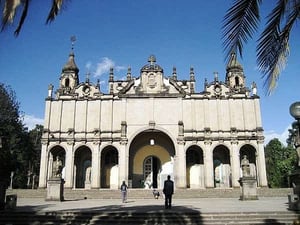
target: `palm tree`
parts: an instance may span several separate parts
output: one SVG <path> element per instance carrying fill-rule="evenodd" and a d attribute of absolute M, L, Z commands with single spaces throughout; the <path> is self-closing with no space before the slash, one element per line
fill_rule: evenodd
<path fill-rule="evenodd" d="M 2 20 L 1 31 L 3 31 L 6 27 L 14 22 L 17 14 L 20 10 L 21 12 L 20 16 L 16 30 L 14 32 L 15 35 L 18 36 L 20 32 L 27 15 L 29 7 L 31 0 L 3 0 L 5 1 L 0 1 L 0 6 L 2 10 Z M 55 19 L 59 12 L 61 10 L 63 5 L 66 0 L 52 0 L 52 4 L 48 16 L 46 20 L 46 24 L 51 22 Z"/>
<path fill-rule="evenodd" d="M 271 94 L 274 90 L 277 84 L 278 79 L 281 72 L 285 67 L 289 53 L 289 39 L 291 30 L 296 23 L 296 20 L 300 18 L 300 0 L 277 0 L 277 2 L 272 10 L 267 17 L 267 23 L 258 40 L 258 44 L 256 49 L 257 55 L 257 61 L 258 67 L 264 79 L 264 86 L 266 89 L 267 94 Z M 227 11 L 223 19 L 222 34 L 223 44 L 226 60 L 228 60 L 232 52 L 238 52 L 242 58 L 243 44 L 253 37 L 253 34 L 257 31 L 260 20 L 260 14 L 259 10 L 263 0 L 234 0 L 233 4 Z"/>

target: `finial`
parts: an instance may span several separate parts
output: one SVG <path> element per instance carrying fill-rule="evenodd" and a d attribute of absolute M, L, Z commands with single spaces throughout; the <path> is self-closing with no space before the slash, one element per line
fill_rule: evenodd
<path fill-rule="evenodd" d="M 190 67 L 190 79 L 191 81 L 195 81 L 195 79 L 194 68 L 192 67 Z"/>
<path fill-rule="evenodd" d="M 86 83 L 89 83 L 90 72 L 89 71 L 86 75 Z"/>
<path fill-rule="evenodd" d="M 131 80 L 131 67 L 128 67 L 127 74 L 127 80 Z"/>
<path fill-rule="evenodd" d="M 114 79 L 113 67 L 111 67 L 110 70 L 109 76 L 109 80 L 111 83 Z"/>
<path fill-rule="evenodd" d="M 71 49 L 73 52 L 75 42 L 76 40 L 76 36 L 74 35 L 70 37 L 71 45 Z"/>
<path fill-rule="evenodd" d="M 54 86 L 51 84 L 49 84 L 48 89 L 48 98 L 52 98 L 52 94 Z"/>
<path fill-rule="evenodd" d="M 213 72 L 215 81 L 218 81 L 218 72 Z"/>
<path fill-rule="evenodd" d="M 150 55 L 149 60 L 148 58 L 148 63 L 149 61 L 150 65 L 154 65 L 156 61 L 156 57 L 154 55 Z"/>
<path fill-rule="evenodd" d="M 176 68 L 177 67 L 173 66 L 173 71 L 172 78 L 175 80 L 177 80 L 177 73 Z"/>

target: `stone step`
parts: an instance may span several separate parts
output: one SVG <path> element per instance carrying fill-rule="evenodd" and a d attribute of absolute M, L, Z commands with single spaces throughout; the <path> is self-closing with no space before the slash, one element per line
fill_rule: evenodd
<path fill-rule="evenodd" d="M 240 189 L 235 189 L 176 189 L 175 191 L 174 198 L 180 199 L 189 198 L 239 198 L 240 194 Z M 120 190 L 102 189 L 94 189 L 90 190 L 78 189 L 74 190 L 70 189 L 64 189 L 64 195 L 65 199 L 81 199 L 85 198 L 92 199 L 120 199 Z M 6 195 L 15 194 L 20 198 L 46 198 L 47 190 L 45 189 L 7 189 Z M 288 193 L 292 193 L 292 189 L 288 188 L 275 189 L 267 188 L 258 188 L 257 193 L 259 197 L 287 197 Z M 146 189 L 128 189 L 128 198 L 137 198 L 141 199 L 153 198 L 152 190 Z M 157 190 L 161 193 L 163 191 Z"/>
<path fill-rule="evenodd" d="M 297 214 L 290 212 L 272 212 L 238 213 L 204 213 L 189 211 L 173 211 L 171 210 L 165 211 L 140 212 L 129 211 L 111 212 L 106 211 L 78 212 L 74 212 L 70 211 L 66 212 L 47 212 L 43 213 L 23 212 L 0 212 L 0 224 L 29 225 L 33 224 L 35 225 L 44 224 L 42 225 L 53 224 L 100 224 L 104 225 L 109 224 L 145 224 L 149 225 L 154 224 L 183 224 L 194 225 L 198 224 L 202 225 L 231 224 L 229 225 L 271 224 L 293 224 L 298 218 Z"/>

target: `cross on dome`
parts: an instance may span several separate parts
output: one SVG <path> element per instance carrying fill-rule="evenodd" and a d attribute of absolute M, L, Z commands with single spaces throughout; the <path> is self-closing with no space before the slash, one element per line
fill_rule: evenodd
<path fill-rule="evenodd" d="M 150 55 L 149 60 L 148 58 L 148 63 L 149 61 L 150 65 L 154 65 L 156 61 L 156 57 L 154 55 Z"/>

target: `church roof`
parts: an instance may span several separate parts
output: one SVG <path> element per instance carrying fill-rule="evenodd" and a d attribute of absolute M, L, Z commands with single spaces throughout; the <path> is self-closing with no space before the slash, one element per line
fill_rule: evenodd
<path fill-rule="evenodd" d="M 62 70 L 62 72 L 66 72 L 73 71 L 73 72 L 78 73 L 79 71 L 79 70 L 76 64 L 74 59 L 75 55 L 74 55 L 73 51 L 69 54 L 69 58 L 67 62 L 64 66 Z"/>

